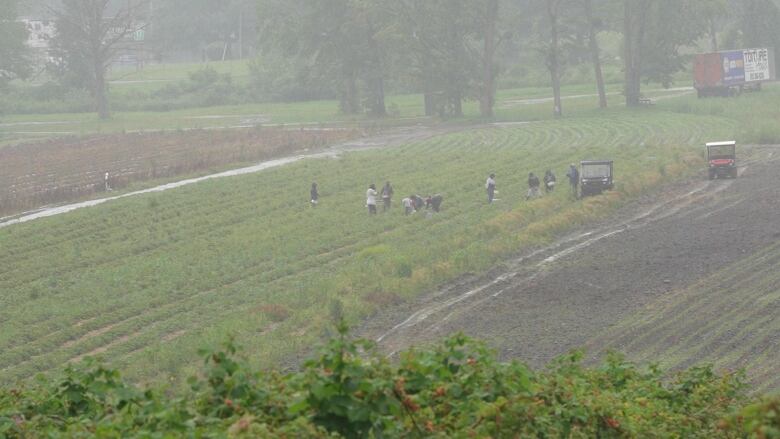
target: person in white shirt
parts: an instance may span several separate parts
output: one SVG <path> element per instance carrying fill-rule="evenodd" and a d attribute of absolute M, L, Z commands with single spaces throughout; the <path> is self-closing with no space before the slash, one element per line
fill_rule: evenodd
<path fill-rule="evenodd" d="M 405 215 L 409 215 L 415 212 L 414 203 L 412 199 L 412 195 L 403 199 L 402 202 L 405 211 Z"/>
<path fill-rule="evenodd" d="M 377 213 L 377 206 L 376 202 L 377 192 L 374 184 L 371 184 L 368 189 L 366 193 L 366 204 L 368 208 L 369 214 L 372 215 Z"/>
<path fill-rule="evenodd" d="M 488 200 L 489 204 L 493 202 L 495 193 L 496 183 L 495 178 L 495 174 L 490 174 L 486 182 L 486 187 L 488 198 Z"/>

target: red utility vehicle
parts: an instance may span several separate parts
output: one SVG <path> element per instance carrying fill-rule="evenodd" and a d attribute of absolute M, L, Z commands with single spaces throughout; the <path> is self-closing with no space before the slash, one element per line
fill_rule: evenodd
<path fill-rule="evenodd" d="M 736 178 L 738 174 L 736 159 L 736 141 L 726 141 L 722 142 L 706 143 L 708 163 L 709 167 L 708 172 L 709 179 L 712 180 L 718 177 L 722 178 L 725 177 Z"/>

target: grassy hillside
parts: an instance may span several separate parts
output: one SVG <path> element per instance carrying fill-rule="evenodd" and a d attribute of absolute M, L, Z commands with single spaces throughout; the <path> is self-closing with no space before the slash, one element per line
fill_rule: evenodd
<path fill-rule="evenodd" d="M 135 378 L 158 379 L 193 371 L 192 357 L 200 346 L 221 342 L 227 333 L 234 333 L 258 362 L 267 365 L 307 350 L 320 339 L 332 309 L 354 322 L 382 306 L 411 297 L 463 273 L 480 271 L 523 246 L 546 242 L 573 225 L 600 216 L 656 184 L 700 168 L 702 139 L 728 137 L 738 128 L 734 121 L 721 117 L 689 115 L 646 109 L 639 111 L 616 110 L 562 120 L 484 128 L 439 137 L 393 149 L 349 154 L 335 160 L 311 160 L 264 173 L 210 182 L 169 192 L 118 201 L 99 207 L 0 230 L 0 376 L 4 382 L 54 368 L 89 355 L 105 354 Z M 555 195 L 533 202 L 521 201 L 528 173 L 553 168 L 562 180 L 566 164 L 593 156 L 615 158 L 618 188 L 607 196 L 572 202 L 563 187 Z M 441 215 L 404 217 L 398 208 L 389 214 L 370 219 L 363 208 L 366 185 L 392 179 L 397 195 L 439 193 L 446 197 Z M 486 206 L 483 183 L 489 172 L 497 172 L 501 203 Z M 323 199 L 316 209 L 308 207 L 308 187 L 312 180 L 319 182 Z"/>

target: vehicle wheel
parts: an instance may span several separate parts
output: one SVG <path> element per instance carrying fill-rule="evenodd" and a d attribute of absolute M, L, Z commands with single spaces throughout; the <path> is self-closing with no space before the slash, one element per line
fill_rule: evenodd
<path fill-rule="evenodd" d="M 708 173 L 708 179 L 710 180 L 714 180 L 715 176 L 714 172 L 710 171 Z"/>
<path fill-rule="evenodd" d="M 731 178 L 732 178 L 736 179 L 738 176 L 738 172 L 737 168 L 735 168 L 731 170 L 730 173 Z"/>

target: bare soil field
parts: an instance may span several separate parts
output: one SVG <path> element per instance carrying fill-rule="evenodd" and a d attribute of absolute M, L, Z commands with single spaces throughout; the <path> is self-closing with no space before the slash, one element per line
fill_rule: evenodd
<path fill-rule="evenodd" d="M 780 146 L 757 146 L 747 149 L 738 180 L 706 181 L 705 177 L 680 184 L 636 202 L 608 220 L 585 227 L 548 247 L 525 252 L 486 273 L 471 275 L 420 298 L 415 302 L 392 306 L 367 319 L 358 334 L 374 338 L 389 355 L 413 344 L 424 343 L 458 331 L 489 341 L 506 358 L 515 358 L 539 367 L 557 356 L 585 345 L 591 358 L 600 357 L 607 348 L 625 352 L 631 359 L 682 367 L 705 361 L 726 368 L 747 367 L 750 378 L 757 389 L 780 389 L 780 290 L 780 191 L 776 169 L 780 154 Z"/>
<path fill-rule="evenodd" d="M 8 146 L 0 149 L 0 216 L 13 214 L 50 204 L 81 199 L 105 190 L 104 176 L 108 171 L 111 189 L 119 190 L 134 182 L 152 180 L 199 173 L 231 165 L 251 162 L 293 154 L 300 151 L 319 148 L 359 137 L 362 133 L 353 129 L 330 129 L 324 130 L 271 128 L 251 129 L 235 130 L 189 130 L 178 132 L 143 133 L 94 136 L 83 138 L 66 138 Z"/>

